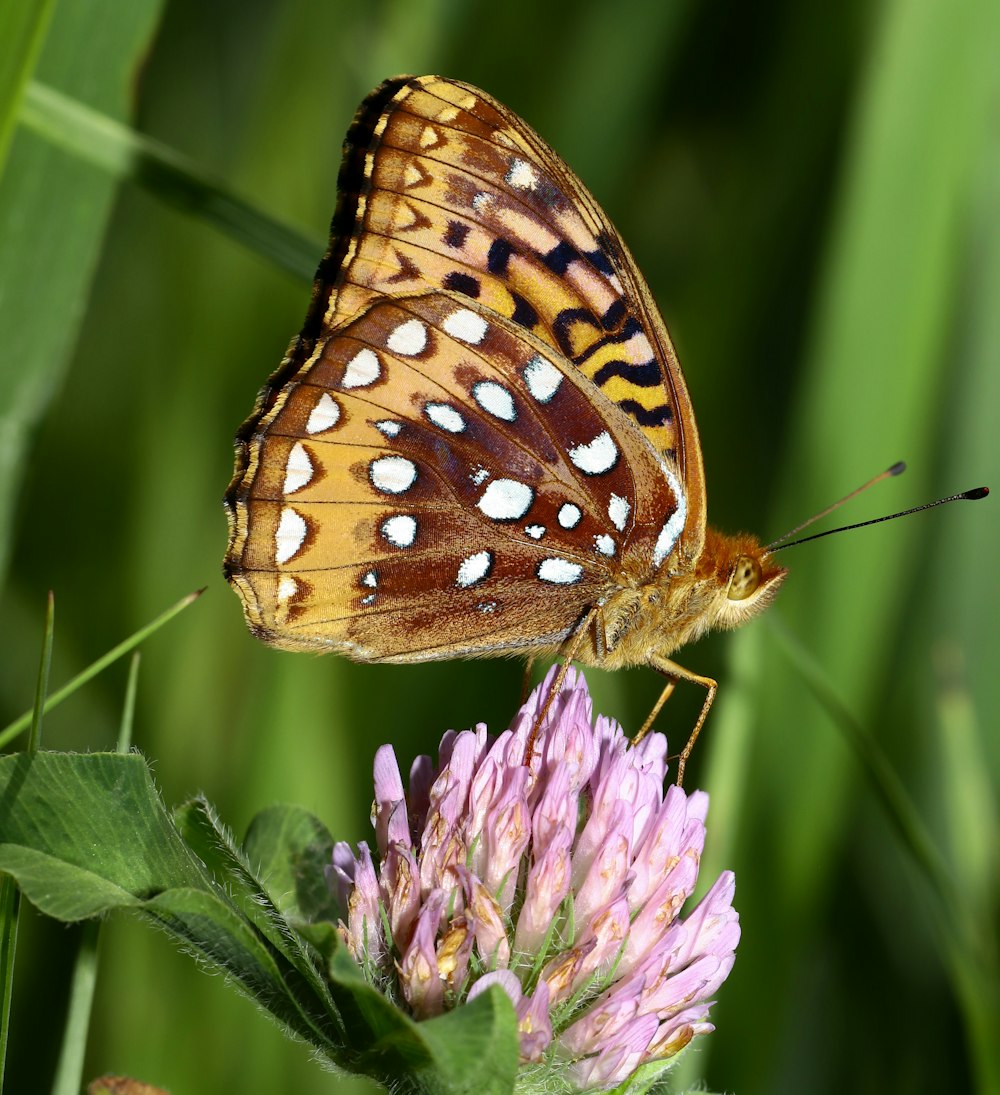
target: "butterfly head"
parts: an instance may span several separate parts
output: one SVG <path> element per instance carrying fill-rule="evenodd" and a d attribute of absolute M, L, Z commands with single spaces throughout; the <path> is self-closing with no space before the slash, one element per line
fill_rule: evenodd
<path fill-rule="evenodd" d="M 703 579 L 711 592 L 710 626 L 723 629 L 734 629 L 755 616 L 770 604 L 788 571 L 778 564 L 771 553 L 749 534 L 726 535 L 708 527 L 701 568 Z"/>

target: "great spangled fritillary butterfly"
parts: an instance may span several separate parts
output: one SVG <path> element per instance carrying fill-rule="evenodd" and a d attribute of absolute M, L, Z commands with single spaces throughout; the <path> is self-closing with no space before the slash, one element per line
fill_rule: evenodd
<path fill-rule="evenodd" d="M 708 689 L 697 732 L 715 694 L 716 682 L 679 667 L 668 655 L 713 627 L 735 628 L 765 607 L 786 573 L 752 536 L 726 536 L 707 526 L 703 462 L 688 392 L 664 325 L 631 255 L 598 204 L 563 161 L 515 114 L 475 87 L 428 75 L 388 80 L 365 99 L 347 135 L 329 251 L 320 264 L 305 325 L 238 434 L 235 474 L 226 497 L 231 536 L 224 571 L 241 598 L 250 630 L 269 643 L 289 649 L 333 650 L 360 661 L 411 662 L 459 657 L 557 653 L 606 668 L 646 664 L 668 677 L 661 704 L 678 678 L 696 681 Z"/>

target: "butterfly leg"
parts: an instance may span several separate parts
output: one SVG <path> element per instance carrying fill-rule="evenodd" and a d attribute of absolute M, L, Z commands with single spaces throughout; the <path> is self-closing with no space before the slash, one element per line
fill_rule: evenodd
<path fill-rule="evenodd" d="M 576 630 L 566 639 L 560 656 L 563 660 L 533 723 L 526 746 L 524 764 L 529 766 L 539 731 L 552 705 L 562 686 L 569 668 L 584 640 L 591 625 L 598 618 L 599 608 L 593 607 L 581 618 Z"/>
<path fill-rule="evenodd" d="M 537 658 L 533 655 L 529 655 L 525 663 L 522 684 L 520 703 L 523 707 L 530 693 L 533 668 Z"/>
<path fill-rule="evenodd" d="M 718 687 L 716 680 L 695 673 L 666 658 L 654 655 L 649 661 L 649 665 L 668 678 L 667 684 L 649 716 L 633 740 L 633 744 L 639 741 L 649 730 L 663 705 L 672 693 L 678 680 L 686 680 L 700 685 L 706 689 L 707 694 L 698 718 L 678 759 L 676 784 L 682 786 L 685 767 L 714 700 Z"/>

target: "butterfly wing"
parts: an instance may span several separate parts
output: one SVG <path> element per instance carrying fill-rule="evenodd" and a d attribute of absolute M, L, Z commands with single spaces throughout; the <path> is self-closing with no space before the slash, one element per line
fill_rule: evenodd
<path fill-rule="evenodd" d="M 501 104 L 475 87 L 433 76 L 393 78 L 372 92 L 362 105 L 348 134 L 329 251 L 320 266 L 306 326 L 270 385 L 273 393 L 297 373 L 322 338 L 381 298 L 444 289 L 465 296 L 525 329 L 575 366 L 639 427 L 683 486 L 687 516 L 679 547 L 688 564 L 702 552 L 705 522 L 704 474 L 697 431 L 683 376 L 659 313 L 628 249 L 593 197 L 569 168 L 527 124 Z"/>
<path fill-rule="evenodd" d="M 672 547 L 684 523 L 678 482 L 626 413 L 595 390 L 573 365 L 521 326 L 453 292 L 376 299 L 323 343 L 297 377 L 274 395 L 247 442 L 245 469 L 228 496 L 232 526 L 226 574 L 240 593 L 251 628 L 270 642 L 290 648 L 332 648 L 360 660 L 406 661 L 556 647 L 588 611 L 621 585 L 647 580 Z"/>

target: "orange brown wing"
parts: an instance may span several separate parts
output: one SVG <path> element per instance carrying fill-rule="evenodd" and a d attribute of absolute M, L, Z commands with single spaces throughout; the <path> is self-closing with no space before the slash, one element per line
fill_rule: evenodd
<path fill-rule="evenodd" d="M 225 566 L 255 633 L 288 648 L 334 649 L 360 660 L 409 661 L 555 647 L 572 632 L 583 615 L 624 583 L 648 580 L 672 549 L 684 520 L 677 481 L 629 416 L 598 392 L 567 360 L 521 326 L 453 292 L 375 300 L 322 344 L 297 377 L 275 393 L 247 442 L 245 468 L 230 490 L 231 545 Z"/>
<path fill-rule="evenodd" d="M 262 407 L 307 362 L 317 343 L 379 299 L 443 289 L 463 295 L 525 329 L 573 364 L 638 426 L 684 486 L 688 514 L 681 542 L 683 560 L 691 564 L 703 550 L 705 518 L 704 476 L 698 436 L 684 380 L 663 322 L 629 251 L 596 201 L 566 164 L 515 114 L 476 87 L 432 76 L 392 78 L 364 101 L 347 135 L 329 251 L 321 264 L 306 325 L 262 399 Z"/>

